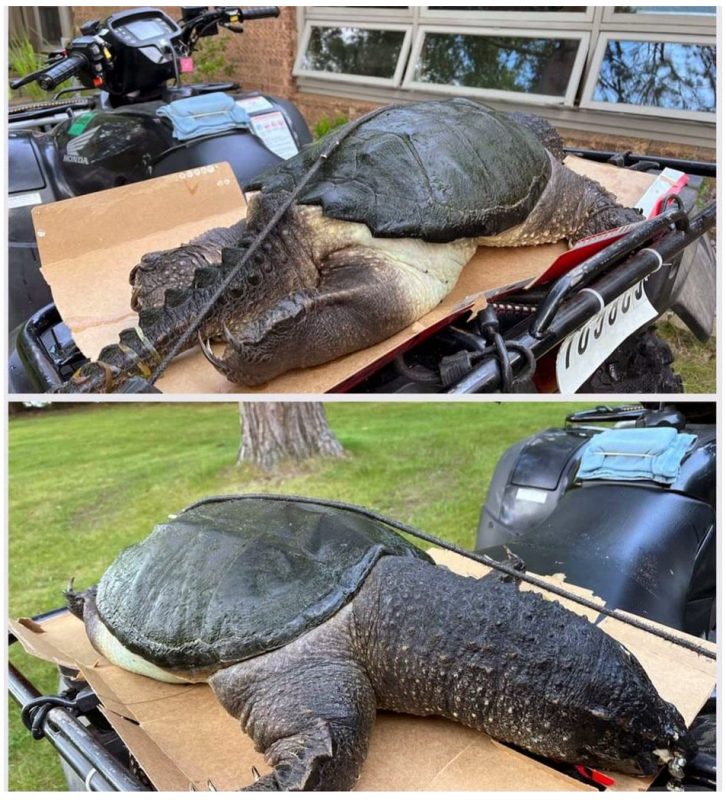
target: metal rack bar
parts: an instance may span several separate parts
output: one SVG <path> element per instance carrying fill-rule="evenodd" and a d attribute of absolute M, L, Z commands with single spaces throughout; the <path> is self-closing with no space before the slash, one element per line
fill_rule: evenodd
<path fill-rule="evenodd" d="M 514 328 L 506 337 L 530 349 L 537 359 L 557 347 L 565 337 L 579 328 L 600 310 L 600 305 L 594 295 L 588 292 L 584 294 L 579 293 L 565 302 L 550 323 L 545 335 L 541 338 L 534 337 L 529 330 L 529 322 L 525 321 Z M 619 268 L 612 270 L 591 286 L 608 304 L 651 273 L 654 268 L 652 253 L 640 251 Z M 677 230 L 663 236 L 648 249 L 657 251 L 665 261 L 669 260 L 715 225 L 716 221 L 716 204 L 712 203 L 691 219 L 688 231 Z M 501 386 L 501 376 L 498 362 L 492 357 L 486 359 L 448 391 L 449 395 L 496 391 Z M 515 374 L 526 366 L 526 359 L 522 353 L 512 351 L 511 362 Z"/>
<path fill-rule="evenodd" d="M 593 150 L 574 147 L 563 147 L 565 153 L 590 160 L 607 163 L 614 158 L 622 158 L 625 168 L 641 161 L 647 161 L 657 163 L 660 169 L 667 168 L 677 169 L 688 174 L 706 177 L 716 177 L 717 171 L 716 163 L 659 156 L 633 154 L 629 151 L 620 153 L 612 151 Z"/>
<path fill-rule="evenodd" d="M 42 727 L 44 736 L 58 752 L 62 758 L 84 782 L 90 791 L 148 791 L 146 787 L 112 756 L 107 751 L 102 744 L 93 737 L 72 713 L 61 707 L 54 707 L 47 713 Z M 38 691 L 15 666 L 8 663 L 8 693 L 21 708 L 41 696 Z M 9 637 L 9 647 L 17 640 L 11 633 Z"/>

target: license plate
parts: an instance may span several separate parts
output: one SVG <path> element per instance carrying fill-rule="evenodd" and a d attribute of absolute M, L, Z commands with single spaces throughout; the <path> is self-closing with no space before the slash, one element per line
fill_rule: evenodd
<path fill-rule="evenodd" d="M 650 302 L 645 292 L 644 281 L 640 281 L 603 308 L 599 313 L 565 339 L 558 351 L 556 364 L 557 380 L 560 392 L 565 393 L 574 393 L 615 350 L 632 334 L 658 316 L 657 312 Z"/>

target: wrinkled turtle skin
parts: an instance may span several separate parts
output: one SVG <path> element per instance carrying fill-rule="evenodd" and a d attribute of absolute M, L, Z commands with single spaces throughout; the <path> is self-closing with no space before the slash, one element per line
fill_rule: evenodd
<path fill-rule="evenodd" d="M 81 368 L 64 390 L 84 392 L 114 390 L 162 357 L 193 322 L 228 273 L 242 259 L 251 241 L 266 227 L 332 140 L 340 143 L 207 315 L 198 330 L 203 353 L 232 383 L 260 385 L 289 370 L 317 365 L 384 340 L 433 309 L 452 290 L 462 269 L 479 246 L 520 246 L 574 239 L 641 219 L 634 210 L 621 208 L 600 185 L 564 167 L 560 137 L 544 120 L 530 115 L 497 113 L 472 100 L 455 99 L 389 107 L 354 128 L 338 130 L 260 176 L 252 185 L 246 221 L 226 229 L 214 229 L 179 248 L 146 255 L 131 273 L 134 309 L 140 311 L 139 331 L 130 329 L 121 334 L 121 344 L 104 348 L 96 362 Z M 215 357 L 208 342 L 225 341 L 224 354 Z"/>
<path fill-rule="evenodd" d="M 439 566 L 388 528 L 359 513 L 335 510 L 311 500 L 237 498 L 204 500 L 157 528 L 147 539 L 123 552 L 94 587 L 82 593 L 67 592 L 70 609 L 84 620 L 92 644 L 113 663 L 151 677 L 172 682 L 207 682 L 227 711 L 236 717 L 273 769 L 246 789 L 342 790 L 354 787 L 364 761 L 377 709 L 448 718 L 539 755 L 571 763 L 635 774 L 651 774 L 675 755 L 691 754 L 693 746 L 680 713 L 659 696 L 639 662 L 626 648 L 583 617 L 493 574 L 480 580 L 459 576 Z"/>

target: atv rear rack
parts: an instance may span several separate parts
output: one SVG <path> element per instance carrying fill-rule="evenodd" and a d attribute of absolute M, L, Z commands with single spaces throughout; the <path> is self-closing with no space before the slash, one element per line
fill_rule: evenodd
<path fill-rule="evenodd" d="M 581 327 L 607 304 L 658 270 L 714 226 L 716 222 L 716 203 L 713 202 L 689 220 L 680 209 L 669 210 L 650 222 L 654 223 L 650 236 L 672 224 L 676 224 L 676 229 L 664 235 L 649 247 L 645 247 L 637 229 L 589 259 L 556 282 L 540 303 L 531 324 L 527 318 L 508 331 L 506 341 L 517 345 L 508 358 L 514 374 L 526 367 L 528 359 L 521 350 L 528 350 L 536 360 L 549 353 L 569 335 Z M 497 391 L 502 385 L 502 371 L 498 357 L 490 356 L 485 358 L 467 375 L 448 390 L 448 394 L 462 394 Z M 613 268 L 613 252 L 621 263 Z"/>
<path fill-rule="evenodd" d="M 563 151 L 567 154 L 602 163 L 608 163 L 619 166 L 640 171 L 654 168 L 659 170 L 670 168 L 682 171 L 694 176 L 707 177 L 717 177 L 717 168 L 715 163 L 659 156 L 643 155 L 637 155 L 629 151 L 617 152 L 586 149 L 571 147 L 564 147 Z"/>

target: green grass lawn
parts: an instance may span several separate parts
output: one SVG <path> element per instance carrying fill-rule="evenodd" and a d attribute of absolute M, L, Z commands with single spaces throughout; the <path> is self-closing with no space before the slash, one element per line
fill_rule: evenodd
<path fill-rule="evenodd" d="M 146 536 L 156 522 L 198 498 L 211 494 L 266 490 L 340 499 L 367 506 L 467 547 L 473 547 L 480 509 L 495 464 L 508 445 L 544 427 L 561 424 L 567 412 L 593 405 L 580 403 L 328 403 L 328 419 L 349 455 L 345 460 L 322 461 L 272 477 L 234 467 L 239 437 L 237 404 L 78 404 L 59 411 L 40 411 L 11 418 L 9 439 L 10 513 L 9 561 L 10 615 L 29 616 L 63 605 L 62 591 L 71 575 L 80 589 L 94 582 L 121 548 Z M 50 744 L 34 741 L 20 723 L 16 705 L 11 701 L 9 783 L 12 790 L 61 790 L 66 786 Z M 25 655 L 15 645 L 12 660 L 45 692 L 55 692 L 57 675 L 53 666 Z"/>
<path fill-rule="evenodd" d="M 674 356 L 673 371 L 683 379 L 685 393 L 703 394 L 716 392 L 716 358 L 717 354 L 716 337 L 712 337 L 705 343 L 700 342 L 691 331 L 667 321 L 658 322 L 658 333 L 670 346 Z"/>

